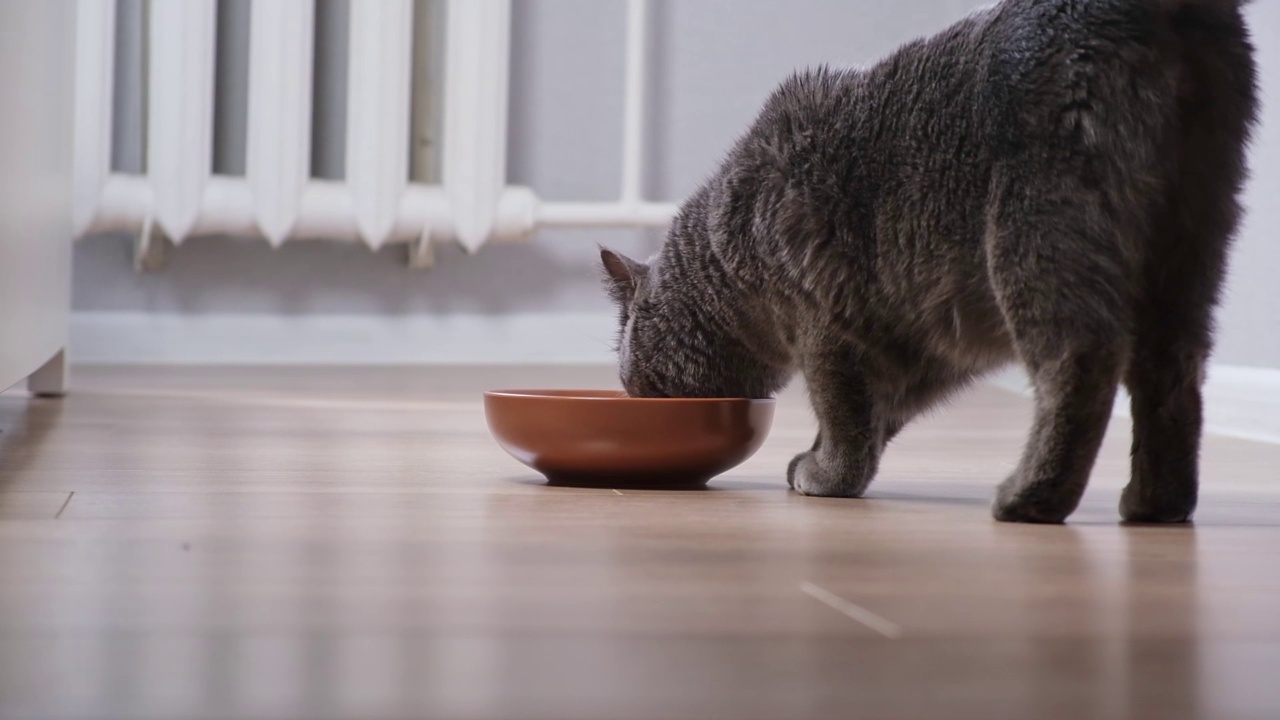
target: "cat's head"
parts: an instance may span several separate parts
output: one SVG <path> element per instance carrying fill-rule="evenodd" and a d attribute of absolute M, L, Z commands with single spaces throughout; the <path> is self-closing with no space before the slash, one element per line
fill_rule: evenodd
<path fill-rule="evenodd" d="M 675 296 L 664 288 L 652 264 L 633 260 L 621 254 L 601 248 L 605 287 L 618 309 L 619 329 L 617 347 L 622 385 L 631 397 L 687 397 L 706 396 L 709 391 L 705 382 L 695 382 L 707 374 L 702 364 L 688 353 L 688 343 L 695 341 L 688 332 L 686 317 Z"/>
<path fill-rule="evenodd" d="M 663 367 L 654 340 L 655 326 L 662 323 L 656 317 L 656 309 L 650 279 L 650 266 L 602 247 L 600 251 L 605 288 L 618 309 L 619 329 L 616 347 L 622 383 L 628 394 L 634 397 L 662 397 L 668 394 L 660 388 L 665 384 L 661 379 L 670 373 L 670 368 Z"/>
<path fill-rule="evenodd" d="M 605 286 L 618 308 L 619 330 L 617 347 L 622 385 L 631 397 L 707 398 L 712 397 L 767 397 L 784 381 L 784 371 L 758 360 L 742 343 L 724 332 L 723 307 L 718 308 L 705 287 L 682 277 L 678 272 L 666 272 L 662 253 L 646 264 L 602 248 L 601 255 Z"/>

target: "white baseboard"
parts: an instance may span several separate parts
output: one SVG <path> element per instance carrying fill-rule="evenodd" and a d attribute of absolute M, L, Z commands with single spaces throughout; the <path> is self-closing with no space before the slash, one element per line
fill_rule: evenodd
<path fill-rule="evenodd" d="M 537 313 L 496 315 L 400 316 L 177 315 L 146 313 L 79 312 L 72 316 L 70 353 L 73 364 L 303 364 L 307 365 L 498 364 L 605 364 L 614 362 L 611 346 L 616 330 L 616 317 L 600 313 Z M 1280 444 L 1280 370 L 1213 365 L 1205 387 L 1206 429 L 1212 433 Z M 1029 394 L 1029 383 L 1020 369 L 1010 369 L 992 377 L 995 385 Z M 1116 404 L 1117 415 L 1128 416 L 1128 397 L 1122 393 Z"/>
<path fill-rule="evenodd" d="M 615 362 L 611 348 L 616 330 L 616 316 L 599 313 L 542 313 L 538 314 L 373 316 L 341 315 L 307 316 L 254 315 L 184 315 L 135 312 L 76 312 L 71 319 L 70 357 L 75 364 L 289 364 L 330 365 L 475 364 L 594 364 Z"/>
<path fill-rule="evenodd" d="M 1211 365 L 1203 391 L 1206 431 L 1215 434 L 1262 442 L 1280 444 L 1280 369 L 1253 368 L 1221 365 Z M 1031 394 L 1029 379 L 1020 368 L 1010 368 L 992 377 L 991 381 L 996 385 L 1024 394 Z M 1115 416 L 1129 417 L 1129 396 L 1122 388 L 1115 405 Z"/>

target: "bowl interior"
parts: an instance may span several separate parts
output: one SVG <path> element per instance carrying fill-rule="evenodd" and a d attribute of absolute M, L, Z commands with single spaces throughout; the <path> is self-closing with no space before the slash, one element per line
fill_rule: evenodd
<path fill-rule="evenodd" d="M 706 404 L 739 402 L 774 403 L 773 399 L 731 398 L 631 398 L 623 390 L 565 389 L 510 389 L 489 391 L 484 395 L 529 398 L 547 398 L 565 400 L 608 400 L 623 401 L 627 403 L 663 403 Z"/>
<path fill-rule="evenodd" d="M 492 396 L 523 397 L 530 398 L 553 398 L 591 400 L 609 399 L 618 400 L 630 399 L 623 390 L 591 390 L 569 389 L 543 389 L 537 390 L 517 389 L 487 391 L 485 397 Z"/>

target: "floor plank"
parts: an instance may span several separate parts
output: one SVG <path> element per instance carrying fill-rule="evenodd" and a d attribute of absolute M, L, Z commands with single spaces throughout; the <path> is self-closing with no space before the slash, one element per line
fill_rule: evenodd
<path fill-rule="evenodd" d="M 994 485 L 1012 468 L 1030 417 L 1023 397 L 984 387 L 912 427 L 894 445 L 868 498 L 856 501 L 804 498 L 788 493 L 780 474 L 792 454 L 810 443 L 814 427 L 801 393 L 785 393 L 771 437 L 758 455 L 700 492 L 550 489 L 492 444 L 477 396 L 487 386 L 614 386 L 607 368 L 420 369 L 104 368 L 79 371 L 73 394 L 61 402 L 0 397 L 0 717 L 617 718 L 931 717 L 954 718 L 1273 718 L 1280 715 L 1280 475 L 1280 447 L 1221 438 L 1205 440 L 1203 501 L 1194 528 L 1126 527 L 1117 522 L 1116 504 L 1127 473 L 1127 421 L 1114 421 L 1084 504 L 1067 527 L 1004 526 L 989 519 Z"/>
<path fill-rule="evenodd" d="M 58 491 L 0 491 L 0 520 L 37 519 L 52 519 L 59 516 L 69 502 L 71 493 Z"/>

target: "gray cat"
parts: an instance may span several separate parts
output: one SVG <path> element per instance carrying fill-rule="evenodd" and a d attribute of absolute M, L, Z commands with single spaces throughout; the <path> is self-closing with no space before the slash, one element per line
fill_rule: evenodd
<path fill-rule="evenodd" d="M 660 252 L 646 265 L 602 249 L 607 285 L 621 310 L 620 365 L 624 388 L 639 397 L 771 396 L 801 371 L 821 427 L 817 438 L 787 469 L 790 486 L 805 495 L 859 497 L 871 483 L 886 445 L 912 417 L 991 370 L 1014 360 L 1026 366 L 1035 386 L 1035 420 L 1019 466 L 998 490 L 993 513 L 1000 520 L 1059 523 L 1075 510 L 1086 486 L 1120 381 L 1133 395 L 1132 475 L 1119 509 L 1128 522 L 1189 521 L 1197 501 L 1202 384 L 1227 252 L 1238 222 L 1247 143 L 1257 109 L 1256 70 L 1240 0 L 1005 0 L 928 39 L 911 42 L 869 70 L 816 69 L 794 75 L 781 85 L 711 179 L 686 200 Z"/>

